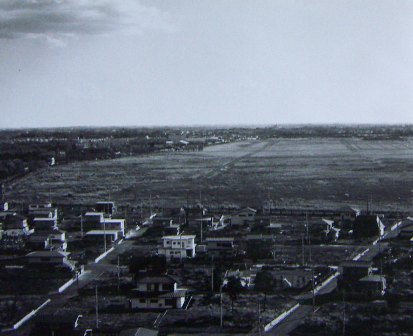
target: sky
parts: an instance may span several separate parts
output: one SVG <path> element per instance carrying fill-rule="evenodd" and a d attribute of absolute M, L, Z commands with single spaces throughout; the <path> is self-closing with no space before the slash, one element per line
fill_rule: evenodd
<path fill-rule="evenodd" d="M 0 128 L 86 126 L 245 125 L 323 123 L 413 123 L 413 0 L 267 0 L 173 0 L 140 0 L 0 0 Z"/>

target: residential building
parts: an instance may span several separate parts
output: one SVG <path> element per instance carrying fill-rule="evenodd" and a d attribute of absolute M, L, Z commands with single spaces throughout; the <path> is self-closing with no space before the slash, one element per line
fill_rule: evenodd
<path fill-rule="evenodd" d="M 137 286 L 133 291 L 133 295 L 130 299 L 130 307 L 133 309 L 178 309 L 183 308 L 187 294 L 187 290 L 178 288 L 178 285 L 175 279 L 167 275 L 162 275 L 160 276 L 145 276 L 137 280 Z"/>
<path fill-rule="evenodd" d="M 7 214 L 4 219 L 3 226 L 3 234 L 7 236 L 26 236 L 32 233 L 33 233 L 33 231 L 29 229 L 28 223 L 26 218 L 16 213 L 11 213 L 13 214 Z"/>
<path fill-rule="evenodd" d="M 30 218 L 36 218 L 34 217 L 41 218 L 54 218 L 56 221 L 58 217 L 58 211 L 56 207 L 53 207 L 51 203 L 47 203 L 45 204 L 31 204 L 29 205 L 28 214 Z"/>
<path fill-rule="evenodd" d="M 372 262 L 368 261 L 356 260 L 347 260 L 342 262 L 340 266 L 341 270 L 341 274 L 344 281 L 353 282 L 367 276 L 371 275 L 373 270 L 372 266 Z"/>
<path fill-rule="evenodd" d="M 110 218 L 112 219 L 106 218 L 105 217 L 103 223 L 100 223 L 100 227 L 101 229 L 112 230 L 116 230 L 119 232 L 119 236 L 122 237 L 126 236 L 125 235 L 125 219 L 116 219 Z"/>
<path fill-rule="evenodd" d="M 190 258 L 195 257 L 195 246 L 196 248 L 195 239 L 196 235 L 180 235 L 176 236 L 163 236 L 161 240 L 162 240 L 162 246 L 158 248 L 158 255 L 164 255 L 168 261 L 173 258 L 177 259 Z"/>
<path fill-rule="evenodd" d="M 37 266 L 50 266 L 57 267 L 57 266 L 69 268 L 73 271 L 75 267 L 67 258 L 69 253 L 65 252 L 52 250 L 53 251 L 35 251 L 31 252 L 25 256 L 26 261 L 28 265 Z"/>
<path fill-rule="evenodd" d="M 231 226 L 234 227 L 238 228 L 245 227 L 250 227 L 254 225 L 255 221 L 256 210 L 249 207 L 248 207 L 236 213 L 231 215 Z"/>
<path fill-rule="evenodd" d="M 95 207 L 96 212 L 101 212 L 109 216 L 113 216 L 116 213 L 117 209 L 115 203 L 116 202 L 109 202 L 111 201 L 105 202 L 106 201 L 96 202 L 94 209 Z"/>
<path fill-rule="evenodd" d="M 47 231 L 55 229 L 57 229 L 57 219 L 55 218 L 37 218 L 37 217 L 33 219 L 33 227 L 35 231 Z"/>
<path fill-rule="evenodd" d="M 356 239 L 372 238 L 377 236 L 381 237 L 384 233 L 384 226 L 380 219 L 377 215 L 372 215 L 369 214 L 365 215 L 361 215 L 357 216 L 353 223 L 353 237 Z"/>
<path fill-rule="evenodd" d="M 205 238 L 205 242 L 208 255 L 212 257 L 230 257 L 235 255 L 234 237 L 210 237 L 206 239 Z"/>
<path fill-rule="evenodd" d="M 120 239 L 120 235 L 118 230 L 91 230 L 86 233 L 86 234 L 84 238 L 86 241 L 96 242 L 100 242 L 104 245 L 105 239 L 107 244 L 112 244 Z"/>

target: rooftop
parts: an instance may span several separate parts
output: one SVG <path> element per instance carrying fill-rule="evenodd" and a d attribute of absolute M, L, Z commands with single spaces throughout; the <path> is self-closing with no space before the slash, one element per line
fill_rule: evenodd
<path fill-rule="evenodd" d="M 381 282 L 385 281 L 385 277 L 381 275 L 369 275 L 364 277 L 359 281 L 366 282 Z"/>
<path fill-rule="evenodd" d="M 190 239 L 195 239 L 196 235 L 177 235 L 173 236 L 164 236 L 160 239 L 169 239 L 173 240 Z"/>
<path fill-rule="evenodd" d="M 62 252 L 60 251 L 53 250 L 51 251 L 36 251 L 28 253 L 26 256 L 27 257 L 32 258 L 30 257 L 36 258 L 49 257 L 47 258 L 54 257 L 66 257 L 69 253 Z"/>
<path fill-rule="evenodd" d="M 91 230 L 87 232 L 86 235 L 114 235 L 118 234 L 119 231 L 117 230 Z"/>
<path fill-rule="evenodd" d="M 210 237 L 205 239 L 205 242 L 210 242 L 214 241 L 212 242 L 218 241 L 216 242 L 223 241 L 234 241 L 234 238 L 232 237 Z"/>
<path fill-rule="evenodd" d="M 341 263 L 342 268 L 343 267 L 359 267 L 361 268 L 370 267 L 372 266 L 372 262 L 368 261 L 354 260 L 346 260 Z"/>
<path fill-rule="evenodd" d="M 140 277 L 137 281 L 138 285 L 140 283 L 146 284 L 144 283 L 153 283 L 168 284 L 172 284 L 176 283 L 175 279 L 168 275 L 164 275 L 162 276 L 145 276 L 141 278 Z"/>

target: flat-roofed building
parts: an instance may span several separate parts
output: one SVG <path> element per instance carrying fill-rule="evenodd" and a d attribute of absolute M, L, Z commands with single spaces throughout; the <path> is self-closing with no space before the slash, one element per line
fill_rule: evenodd
<path fill-rule="evenodd" d="M 195 257 L 196 252 L 195 251 L 196 244 L 195 243 L 195 235 L 179 235 L 175 236 L 164 236 L 161 238 L 162 242 L 162 246 L 158 248 L 158 255 L 164 255 L 168 261 L 174 258 L 179 259 Z"/>

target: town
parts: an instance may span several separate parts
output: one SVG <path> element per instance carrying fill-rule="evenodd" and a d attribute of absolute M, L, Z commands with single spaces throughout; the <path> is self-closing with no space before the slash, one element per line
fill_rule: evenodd
<path fill-rule="evenodd" d="M 8 335 L 211 335 L 217 334 L 284 335 L 379 334 L 383 332 L 409 333 L 412 329 L 412 270 L 413 219 L 408 211 L 383 211 L 372 209 L 368 199 L 358 207 L 347 204 L 335 209 L 281 208 L 268 199 L 261 207 L 210 208 L 203 203 L 202 196 L 181 207 L 160 206 L 151 201 L 148 206 L 118 206 L 115 200 L 103 201 L 98 199 L 92 204 L 56 204 L 52 202 L 29 204 L 8 201 L 2 188 L 0 249 L 1 255 L 1 334 Z"/>

